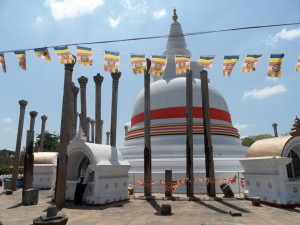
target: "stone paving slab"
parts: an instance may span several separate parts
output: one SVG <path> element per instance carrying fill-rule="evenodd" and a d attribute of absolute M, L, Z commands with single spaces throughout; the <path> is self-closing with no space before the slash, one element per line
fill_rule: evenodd
<path fill-rule="evenodd" d="M 60 212 L 66 214 L 69 219 L 67 224 L 76 225 L 91 225 L 95 224 L 114 225 L 139 225 L 150 224 L 195 225 L 199 225 L 203 224 L 208 225 L 222 225 L 226 224 L 231 225 L 236 224 L 275 225 L 286 224 L 293 225 L 300 224 L 300 208 L 290 209 L 282 209 L 264 205 L 258 207 L 252 206 L 250 201 L 234 198 L 222 198 L 222 196 L 218 196 L 217 200 L 200 195 L 192 200 L 182 195 L 176 195 L 176 198 L 172 200 L 165 199 L 162 194 L 153 194 L 153 198 L 147 199 L 140 194 L 134 194 L 129 201 L 112 204 L 104 206 L 76 206 L 71 202 L 66 202 L 65 206 Z M 3 187 L 0 187 L 0 220 L 3 225 L 20 225 L 31 224 L 34 219 L 46 213 L 46 209 L 51 203 L 51 198 L 52 190 L 40 190 L 38 204 L 34 205 L 24 206 L 20 203 L 22 190 L 20 189 L 16 191 L 11 195 L 7 195 L 3 192 Z M 164 216 L 160 215 L 160 208 L 162 204 L 170 204 L 172 208 L 172 215 L 168 216 Z M 243 216 L 233 216 L 228 212 L 235 213 L 241 213 Z"/>

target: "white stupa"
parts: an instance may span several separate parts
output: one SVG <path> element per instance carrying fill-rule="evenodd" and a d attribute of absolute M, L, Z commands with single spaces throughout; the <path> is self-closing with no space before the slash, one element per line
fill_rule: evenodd
<path fill-rule="evenodd" d="M 184 55 L 191 56 L 191 52 L 187 49 L 181 26 L 177 19 L 176 11 L 174 10 L 173 22 L 171 25 L 166 51 L 162 54 L 169 56 L 165 73 L 161 77 L 153 76 L 154 82 L 150 85 L 151 111 L 151 139 L 152 161 L 152 177 L 153 181 L 164 180 L 164 176 L 165 170 L 172 169 L 173 175 L 173 180 L 181 179 L 186 177 L 186 74 L 175 75 L 175 64 L 174 55 Z M 212 137 L 214 157 L 215 173 L 216 178 L 229 178 L 242 171 L 239 159 L 243 158 L 247 150 L 242 146 L 237 129 L 233 127 L 231 117 L 225 100 L 217 89 L 209 83 L 209 95 Z M 144 91 L 143 89 L 137 97 L 133 110 L 130 127 L 126 134 L 124 146 L 121 150 L 125 160 L 129 161 L 131 165 L 129 183 L 135 184 L 135 191 L 143 191 L 143 187 L 138 185 L 138 179 L 144 180 Z M 202 108 L 201 87 L 200 72 L 203 68 L 199 67 L 196 62 L 191 62 L 191 68 L 193 72 L 193 108 L 194 116 L 193 120 L 194 124 L 194 176 L 196 179 L 205 178 L 205 161 Z M 200 185 L 206 186 L 200 182 L 195 182 L 195 193 L 206 192 L 206 188 L 196 187 Z M 153 185 L 153 192 L 162 192 L 165 188 L 161 185 Z M 182 185 L 176 192 L 185 192 L 185 185 Z"/>

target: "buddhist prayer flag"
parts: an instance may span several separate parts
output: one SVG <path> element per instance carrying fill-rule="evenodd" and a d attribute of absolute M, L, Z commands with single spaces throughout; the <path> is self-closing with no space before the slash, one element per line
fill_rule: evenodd
<path fill-rule="evenodd" d="M 104 70 L 110 72 L 114 73 L 119 71 L 120 57 L 120 53 L 118 52 L 105 51 L 104 62 Z"/>
<path fill-rule="evenodd" d="M 182 74 L 186 74 L 190 69 L 190 57 L 188 56 L 176 55 L 175 57 L 176 71 L 176 75 Z"/>
<path fill-rule="evenodd" d="M 38 48 L 34 49 L 34 51 L 38 57 L 46 61 L 50 62 L 51 60 L 49 52 L 47 48 L 45 47 L 43 48 Z"/>
<path fill-rule="evenodd" d="M 198 61 L 198 65 L 202 66 L 204 68 L 212 69 L 213 64 L 215 57 L 216 56 L 200 56 L 199 60 Z"/>
<path fill-rule="evenodd" d="M 242 68 L 242 72 L 251 72 L 256 70 L 256 65 L 258 61 L 259 61 L 262 56 L 263 55 L 247 55 L 244 61 Z"/>
<path fill-rule="evenodd" d="M 230 56 L 224 56 L 223 65 L 223 76 L 226 76 L 227 74 L 229 77 L 235 65 L 239 58 L 239 56 L 237 55 L 234 55 Z"/>
<path fill-rule="evenodd" d="M 131 63 L 134 75 L 135 74 L 139 74 L 143 73 L 147 71 L 147 65 L 146 61 L 145 54 L 141 54 L 137 55 L 135 54 L 131 54 Z"/>
<path fill-rule="evenodd" d="M 300 54 L 299 54 L 296 65 L 296 72 L 300 72 Z"/>
<path fill-rule="evenodd" d="M 270 57 L 268 69 L 268 76 L 275 77 L 281 77 L 281 68 L 282 60 L 284 56 L 284 54 L 271 54 Z"/>
<path fill-rule="evenodd" d="M 151 65 L 149 73 L 153 75 L 160 76 L 164 73 L 167 63 L 167 56 L 157 55 L 152 55 Z"/>
<path fill-rule="evenodd" d="M 16 51 L 14 52 L 19 60 L 19 65 L 21 69 L 26 70 L 26 55 L 25 51 Z"/>
<path fill-rule="evenodd" d="M 59 59 L 62 65 L 63 64 L 71 64 L 75 62 L 75 60 L 72 55 L 68 47 L 66 46 L 63 46 L 59 47 L 54 47 L 55 52 Z"/>
<path fill-rule="evenodd" d="M 4 54 L 2 53 L 0 53 L 0 66 L 1 66 L 4 73 L 6 73 L 6 68 Z"/>
<path fill-rule="evenodd" d="M 93 62 L 93 55 L 92 50 L 93 49 L 84 47 L 78 46 L 77 47 L 77 61 L 78 63 L 83 65 L 86 66 L 91 66 Z"/>

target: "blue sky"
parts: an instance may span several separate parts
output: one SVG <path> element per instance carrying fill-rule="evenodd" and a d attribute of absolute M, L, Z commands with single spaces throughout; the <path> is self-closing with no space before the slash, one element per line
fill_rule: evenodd
<path fill-rule="evenodd" d="M 119 1 L 113 0 L 47 0 L 43 1 L 15 0 L 0 0 L 1 35 L 0 40 L 0 51 L 14 50 L 79 43 L 168 34 L 172 19 L 174 5 L 184 33 L 206 31 L 249 26 L 300 22 L 300 1 L 258 0 L 247 1 L 233 0 L 223 1 L 219 0 L 163 1 L 155 0 L 147 1 L 123 0 Z M 300 49 L 300 26 L 285 26 L 270 28 L 218 33 L 186 37 L 187 48 L 192 52 L 192 60 L 196 62 L 200 55 L 213 54 L 217 56 L 212 70 L 208 71 L 210 81 L 223 95 L 227 102 L 234 126 L 238 128 L 241 136 L 246 136 L 266 133 L 273 134 L 272 123 L 277 122 L 279 135 L 289 132 L 296 115 L 300 116 L 299 96 L 300 74 L 295 72 L 295 66 Z M 18 60 L 13 53 L 5 53 L 7 73 L 0 72 L 0 149 L 15 149 L 19 115 L 19 100 L 24 99 L 29 102 L 26 109 L 22 146 L 25 146 L 26 134 L 30 121 L 29 112 L 33 110 L 38 112 L 35 129 L 36 133 L 41 133 L 41 115 L 47 115 L 46 130 L 59 133 L 60 129 L 64 70 L 52 48 L 48 48 L 53 62 L 46 62 L 36 57 L 33 51 L 26 51 L 27 59 L 27 71 L 20 70 Z M 143 76 L 131 74 L 129 53 L 144 53 L 149 57 L 153 54 L 163 54 L 168 39 L 155 39 L 139 41 L 86 45 L 94 49 L 94 62 L 91 68 L 76 64 L 72 79 L 78 87 L 77 77 L 84 76 L 89 78 L 87 89 L 88 116 L 94 118 L 94 95 L 95 85 L 92 77 L 98 73 L 104 76 L 102 88 L 102 115 L 104 122 L 104 133 L 110 129 L 111 88 L 111 75 L 103 70 L 103 50 L 121 51 L 121 76 L 119 87 L 117 147 L 123 146 L 124 124 L 130 120 L 135 98 L 143 87 Z M 269 55 L 273 53 L 285 53 L 282 68 L 282 79 L 267 79 L 267 72 Z M 264 54 L 258 63 L 256 73 L 241 73 L 241 67 L 246 54 Z M 229 78 L 222 76 L 222 62 L 224 55 L 241 55 Z M 75 47 L 70 47 L 72 53 L 75 54 Z"/>

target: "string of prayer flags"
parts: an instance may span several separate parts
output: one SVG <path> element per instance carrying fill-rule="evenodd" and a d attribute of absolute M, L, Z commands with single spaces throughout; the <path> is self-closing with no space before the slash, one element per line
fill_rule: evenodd
<path fill-rule="evenodd" d="M 26 55 L 25 51 L 16 51 L 14 52 L 19 60 L 19 67 L 24 70 L 26 70 Z"/>
<path fill-rule="evenodd" d="M 299 53 L 296 65 L 296 72 L 300 72 L 300 55 Z"/>
<path fill-rule="evenodd" d="M 147 65 L 146 61 L 145 54 L 131 54 L 131 61 L 132 69 L 134 74 L 142 74 L 146 72 L 147 70 Z"/>
<path fill-rule="evenodd" d="M 114 73 L 119 71 L 120 57 L 120 53 L 118 52 L 106 51 L 105 49 L 104 62 L 104 70 L 109 72 Z"/>
<path fill-rule="evenodd" d="M 71 64 L 75 62 L 75 60 L 72 55 L 68 47 L 66 46 L 62 46 L 58 47 L 54 47 L 55 52 L 59 59 L 62 65 L 63 64 Z"/>
<path fill-rule="evenodd" d="M 244 61 L 242 68 L 242 72 L 251 72 L 256 70 L 256 65 L 258 61 L 259 61 L 262 56 L 263 55 L 247 55 Z"/>
<path fill-rule="evenodd" d="M 175 75 L 176 73 L 176 75 L 185 74 L 190 70 L 190 58 L 189 56 L 177 55 L 175 57 L 176 71 Z"/>
<path fill-rule="evenodd" d="M 151 65 L 149 73 L 152 75 L 160 76 L 164 73 L 167 63 L 167 56 L 156 55 L 152 55 Z"/>
<path fill-rule="evenodd" d="M 51 62 L 51 58 L 48 50 L 45 46 L 44 48 L 38 48 L 34 49 L 35 54 L 40 58 L 48 62 Z"/>
<path fill-rule="evenodd" d="M 226 76 L 227 74 L 229 77 L 235 65 L 239 58 L 239 56 L 237 55 L 233 55 L 229 56 L 224 56 L 223 65 L 223 76 Z"/>
<path fill-rule="evenodd" d="M 77 52 L 76 50 L 77 56 L 77 62 L 82 65 L 87 66 L 91 66 L 93 62 L 93 55 L 92 50 L 93 49 L 84 47 L 78 46 L 77 47 Z"/>
<path fill-rule="evenodd" d="M 6 67 L 4 55 L 3 53 L 0 53 L 0 64 L 4 73 L 6 73 Z"/>
<path fill-rule="evenodd" d="M 270 57 L 268 69 L 268 76 L 273 77 L 277 77 L 277 78 L 281 77 L 281 68 L 282 60 L 284 56 L 284 54 L 271 54 Z"/>
<path fill-rule="evenodd" d="M 213 64 L 215 57 L 216 56 L 200 56 L 199 60 L 198 61 L 198 65 L 204 67 L 202 68 L 212 69 Z"/>

